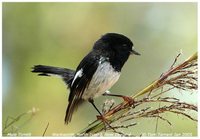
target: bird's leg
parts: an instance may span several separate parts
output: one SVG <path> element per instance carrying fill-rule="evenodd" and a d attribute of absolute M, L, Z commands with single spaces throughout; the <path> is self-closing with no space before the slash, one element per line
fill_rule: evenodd
<path fill-rule="evenodd" d="M 110 94 L 110 91 L 106 90 L 108 91 L 104 91 L 106 92 L 102 95 L 105 96 L 113 96 L 122 98 L 122 99 L 130 104 L 131 104 L 135 101 L 134 100 L 132 97 L 121 95 L 114 94 Z"/>
<path fill-rule="evenodd" d="M 105 118 L 95 105 L 94 102 L 94 100 L 92 99 L 87 100 L 89 101 L 100 115 L 101 116 L 97 116 L 97 119 L 101 119 L 106 121 L 106 119 Z"/>
<path fill-rule="evenodd" d="M 97 116 L 97 119 L 99 119 L 103 121 L 105 123 L 112 129 L 113 129 L 109 123 L 108 124 L 107 120 L 98 109 L 95 105 L 94 102 L 94 100 L 90 98 L 88 101 L 90 102 L 100 115 L 101 116 Z"/>

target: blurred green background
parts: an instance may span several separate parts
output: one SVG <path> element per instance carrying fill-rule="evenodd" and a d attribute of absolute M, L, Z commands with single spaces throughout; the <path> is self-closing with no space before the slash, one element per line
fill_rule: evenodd
<path fill-rule="evenodd" d="M 69 125 L 64 125 L 64 116 L 69 92 L 63 82 L 58 78 L 40 77 L 30 72 L 33 65 L 41 64 L 64 67 L 75 69 L 79 62 L 88 52 L 92 47 L 95 41 L 102 35 L 108 32 L 115 32 L 123 34 L 129 37 L 134 42 L 134 46 L 137 51 L 141 53 L 141 56 L 130 57 L 123 69 L 120 79 L 110 91 L 119 94 L 130 95 L 135 93 L 156 79 L 169 68 L 177 54 L 181 51 L 183 52 L 179 63 L 197 51 L 197 3 L 3 3 L 3 115 L 3 127 L 8 116 L 15 117 L 34 108 L 36 108 L 36 113 L 23 116 L 17 121 L 9 132 L 29 133 L 33 136 L 41 136 L 48 122 L 50 124 L 45 135 L 51 136 L 60 133 L 64 134 L 71 133 L 76 133 L 85 127 L 96 118 L 97 113 L 93 107 L 88 103 L 83 104 L 74 115 L 72 121 Z M 158 128 L 158 132 L 163 133 L 190 133 L 195 137 L 197 134 L 197 123 L 180 116 L 168 114 L 173 125 L 169 126 L 165 123 L 161 121 Z M 143 133 L 155 133 L 155 119 L 145 119 L 145 122 L 129 131 L 136 135 Z M 196 93 L 184 92 L 184 93 L 174 90 L 173 94 L 178 94 L 179 98 L 185 101 L 193 104 L 197 104 L 197 97 Z M 99 97 L 95 101 L 99 109 L 107 98 L 105 97 Z M 118 98 L 114 98 L 117 103 L 122 101 Z"/>

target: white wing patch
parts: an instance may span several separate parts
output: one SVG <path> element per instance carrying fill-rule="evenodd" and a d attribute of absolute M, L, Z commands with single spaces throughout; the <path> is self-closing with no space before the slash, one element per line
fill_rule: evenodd
<path fill-rule="evenodd" d="M 83 69 L 81 69 L 76 73 L 71 85 L 72 86 L 75 80 L 78 78 L 82 77 L 83 73 Z"/>
<path fill-rule="evenodd" d="M 109 58 L 105 57 L 100 57 L 99 64 L 103 64 L 102 63 L 106 61 L 104 60 L 109 60 Z"/>

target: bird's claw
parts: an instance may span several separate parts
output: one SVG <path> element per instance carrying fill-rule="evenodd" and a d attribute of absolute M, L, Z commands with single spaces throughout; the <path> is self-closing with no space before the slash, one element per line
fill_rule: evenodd
<path fill-rule="evenodd" d="M 132 105 L 134 103 L 134 99 L 132 97 L 126 96 L 124 96 L 122 97 L 124 101 L 128 103 L 130 105 Z"/>
<path fill-rule="evenodd" d="M 108 121 L 104 116 L 98 115 L 96 116 L 98 120 L 107 121 Z"/>

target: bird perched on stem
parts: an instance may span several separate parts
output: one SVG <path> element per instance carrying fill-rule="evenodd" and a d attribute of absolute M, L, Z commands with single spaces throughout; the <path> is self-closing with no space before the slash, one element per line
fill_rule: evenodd
<path fill-rule="evenodd" d="M 131 54 L 141 55 L 133 49 L 133 44 L 131 40 L 125 36 L 121 34 L 113 33 L 107 33 L 98 40 L 95 43 L 92 50 L 85 56 L 78 66 L 75 71 L 70 69 L 55 67 L 50 66 L 38 65 L 34 66 L 32 72 L 40 73 L 38 75 L 42 76 L 59 75 L 64 81 L 68 86 L 70 90 L 70 94 L 68 100 L 68 104 L 65 119 L 65 123 L 67 124 L 71 121 L 74 110 L 79 106 L 82 101 L 89 101 L 99 113 L 103 119 L 101 112 L 97 108 L 94 103 L 94 98 L 95 98 L 101 95 L 113 96 L 122 97 L 125 101 L 129 101 L 130 98 L 122 95 L 117 95 L 108 93 L 108 91 L 117 81 L 119 79 L 122 68 L 128 59 Z"/>

